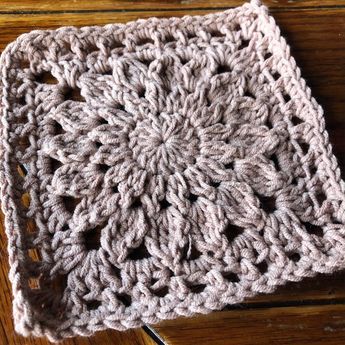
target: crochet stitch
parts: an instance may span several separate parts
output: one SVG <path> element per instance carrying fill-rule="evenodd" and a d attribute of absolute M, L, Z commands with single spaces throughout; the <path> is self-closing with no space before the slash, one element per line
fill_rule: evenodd
<path fill-rule="evenodd" d="M 13 311 L 16 330 L 24 335 L 47 336 L 52 340 L 78 335 L 87 335 L 106 328 L 122 330 L 177 317 L 209 312 L 258 294 L 273 292 L 277 286 L 321 273 L 329 273 L 345 268 L 345 187 L 326 132 L 322 109 L 312 96 L 273 18 L 258 0 L 218 13 L 177 18 L 138 20 L 130 23 L 78 28 L 64 27 L 57 30 L 35 31 L 21 36 L 6 48 L 1 57 L 1 197 L 9 243 L 10 277 L 14 294 Z"/>

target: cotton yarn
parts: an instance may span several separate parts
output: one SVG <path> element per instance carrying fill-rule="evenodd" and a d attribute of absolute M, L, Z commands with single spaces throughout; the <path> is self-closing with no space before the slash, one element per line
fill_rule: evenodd
<path fill-rule="evenodd" d="M 0 178 L 2 207 L 4 211 L 14 300 L 13 312 L 16 331 L 24 335 L 46 336 L 53 341 L 76 335 L 88 336 L 96 331 L 108 328 L 122 330 L 178 317 L 211 312 L 261 293 L 271 293 L 280 285 L 322 273 L 331 273 L 345 268 L 345 187 L 326 132 L 322 108 L 317 104 L 273 18 L 258 0 L 236 8 L 201 16 L 139 20 L 130 23 L 78 28 L 67 27 L 24 34 L 6 48 L 1 57 L 1 157 Z"/>

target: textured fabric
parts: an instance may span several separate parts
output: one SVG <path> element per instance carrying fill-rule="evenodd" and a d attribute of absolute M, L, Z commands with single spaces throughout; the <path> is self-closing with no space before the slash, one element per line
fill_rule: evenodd
<path fill-rule="evenodd" d="M 274 20 L 257 0 L 220 13 L 179 18 L 140 20 L 126 24 L 107 25 L 103 27 L 63 28 L 53 31 L 35 31 L 21 36 L 4 51 L 1 58 L 1 170 L 2 206 L 5 213 L 14 300 L 14 320 L 17 331 L 25 335 L 45 335 L 54 340 L 75 335 L 89 335 L 98 330 L 109 328 L 120 330 L 169 319 L 217 310 L 259 293 L 270 293 L 279 285 L 321 273 L 329 273 L 345 268 L 345 187 L 325 129 L 323 111 L 312 96 Z"/>

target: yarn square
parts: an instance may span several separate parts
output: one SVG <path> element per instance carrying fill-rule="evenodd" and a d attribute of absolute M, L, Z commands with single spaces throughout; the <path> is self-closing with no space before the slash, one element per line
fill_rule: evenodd
<path fill-rule="evenodd" d="M 16 330 L 24 335 L 46 336 L 53 341 L 80 334 L 85 336 L 106 328 L 122 330 L 178 317 L 211 312 L 261 293 L 270 293 L 285 283 L 345 268 L 345 187 L 325 129 L 323 110 L 313 97 L 273 18 L 258 0 L 236 8 L 201 16 L 139 20 L 128 23 L 78 28 L 67 27 L 24 34 L 6 48 L 1 57 L 1 198 L 9 244 L 10 276 L 14 294 L 13 309 Z"/>

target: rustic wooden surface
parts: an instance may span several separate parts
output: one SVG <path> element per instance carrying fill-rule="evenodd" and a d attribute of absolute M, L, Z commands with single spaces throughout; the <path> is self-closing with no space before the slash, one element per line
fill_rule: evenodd
<path fill-rule="evenodd" d="M 316 344 L 339 345 L 345 343 L 345 271 L 331 276 L 321 276 L 298 283 L 292 283 L 279 289 L 275 294 L 259 296 L 240 305 L 231 306 L 225 311 L 213 313 L 209 315 L 163 322 L 148 329 L 139 329 L 126 332 L 107 331 L 97 333 L 94 337 L 71 339 L 60 343 L 64 345 L 99 345 L 106 344 L 141 345 L 164 344 L 178 345 L 199 344 L 234 344 L 238 345 L 265 344 Z M 342 171 L 345 171 L 345 0 L 325 0 L 321 1 L 307 0 L 267 0 L 266 2 L 291 46 L 294 55 L 314 95 L 324 108 L 327 128 Z M 153 16 L 164 17 L 188 14 L 201 14 L 224 9 L 241 4 L 243 0 L 189 0 L 173 1 L 79 0 L 43 1 L 27 0 L 19 1 L 1 0 L 0 5 L 0 50 L 22 33 L 35 29 L 55 28 L 59 26 L 70 25 L 83 26 L 127 21 Z M 3 219 L 1 214 L 0 224 L 0 345 L 14 344 L 18 345 L 48 344 L 47 340 L 20 337 L 14 334 L 11 313 L 11 289 L 7 278 L 8 268 L 6 249 L 7 242 L 3 229 Z"/>

